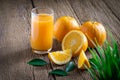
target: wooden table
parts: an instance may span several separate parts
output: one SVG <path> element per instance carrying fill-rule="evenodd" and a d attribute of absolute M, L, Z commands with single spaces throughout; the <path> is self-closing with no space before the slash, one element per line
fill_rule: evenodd
<path fill-rule="evenodd" d="M 51 63 L 47 57 L 47 55 L 37 55 L 32 52 L 31 49 L 29 41 L 30 31 L 30 18 L 31 10 L 33 7 L 42 6 L 46 6 L 50 7 L 54 10 L 55 14 L 55 20 L 59 17 L 64 15 L 68 15 L 73 17 L 78 21 L 79 25 L 88 20 L 91 20 L 100 22 L 106 27 L 104 28 L 109 28 L 113 34 L 119 45 L 120 47 L 120 0 L 0 0 L 0 80 L 87 80 L 91 79 L 87 71 L 75 70 L 72 72 L 70 72 L 68 76 L 62 77 L 52 75 L 48 75 L 48 72 L 54 69 L 63 69 L 66 67 L 64 66 L 58 66 Z M 27 64 L 27 62 L 34 58 L 39 58 L 43 59 L 49 63 L 47 66 L 39 67 L 34 67 Z M 54 39 L 53 51 L 60 50 L 61 50 L 61 44 L 55 40 Z M 85 54 L 89 55 L 89 51 L 88 54 L 87 53 Z"/>

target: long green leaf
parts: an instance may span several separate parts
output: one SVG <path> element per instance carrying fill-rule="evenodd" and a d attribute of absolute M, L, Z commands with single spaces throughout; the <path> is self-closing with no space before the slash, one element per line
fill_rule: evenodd
<path fill-rule="evenodd" d="M 91 69 L 88 69 L 88 71 L 93 79 L 97 78 L 96 77 L 100 80 L 120 80 L 120 51 L 118 51 L 118 46 L 116 41 L 114 39 L 112 42 L 112 46 L 108 41 L 106 41 L 104 46 L 102 47 L 101 48 L 98 44 L 96 47 L 96 49 L 90 49 L 89 47 L 89 50 L 92 55 L 92 59 L 89 59 L 91 65 Z M 95 74 L 96 72 L 96 76 Z"/>
<path fill-rule="evenodd" d="M 89 61 L 92 66 L 92 68 L 97 70 L 98 68 L 97 64 L 96 66 L 96 60 L 95 62 L 94 58 L 90 58 L 92 59 L 89 59 Z"/>

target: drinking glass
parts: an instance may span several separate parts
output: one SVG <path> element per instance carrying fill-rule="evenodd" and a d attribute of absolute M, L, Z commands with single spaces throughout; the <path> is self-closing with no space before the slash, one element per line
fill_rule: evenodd
<path fill-rule="evenodd" d="M 33 8 L 31 12 L 31 32 L 30 41 L 33 52 L 37 53 L 38 54 L 43 54 L 47 53 L 52 49 L 53 39 L 53 31 L 54 17 L 54 13 L 52 9 L 48 8 L 44 8 L 36 7 L 38 8 Z"/>

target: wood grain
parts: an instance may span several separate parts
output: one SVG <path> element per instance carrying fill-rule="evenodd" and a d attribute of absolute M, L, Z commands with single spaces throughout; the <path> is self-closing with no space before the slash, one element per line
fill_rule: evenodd
<path fill-rule="evenodd" d="M 116 1 L 110 0 L 103 0 L 106 5 L 111 11 L 114 15 L 115 16 L 117 16 L 115 17 L 119 19 L 120 22 L 120 9 L 119 11 L 120 5 L 120 0 L 114 0 Z"/>
<path fill-rule="evenodd" d="M 29 26 L 30 28 L 28 21 L 27 16 L 28 18 L 28 13 L 26 9 L 26 7 L 31 7 L 31 6 L 29 1 L 21 0 L 1 0 L 0 3 L 0 36 L 0 80 L 32 80 L 33 78 L 32 69 L 33 68 L 25 63 L 30 59 L 31 59 L 29 43 Z"/>

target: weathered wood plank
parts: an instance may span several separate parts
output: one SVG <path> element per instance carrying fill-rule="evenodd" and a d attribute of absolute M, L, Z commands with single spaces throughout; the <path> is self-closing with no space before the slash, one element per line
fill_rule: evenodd
<path fill-rule="evenodd" d="M 47 65 L 40 67 L 33 67 L 33 70 L 34 80 L 54 80 L 54 77 L 53 76 L 48 74 L 48 73 L 51 69 L 50 63 L 47 57 L 47 55 L 38 55 L 34 54 L 33 57 L 34 58 L 39 58 L 44 60 L 49 63 L 47 64 L 49 65 Z"/>
<path fill-rule="evenodd" d="M 34 4 L 37 8 L 38 6 L 41 7 L 47 7 L 45 6 L 52 8 L 54 10 L 55 14 L 55 20 L 61 16 L 66 16 L 66 15 L 74 17 L 78 22 L 79 24 L 80 22 L 78 19 L 78 18 L 74 12 L 74 11 L 67 0 L 62 1 L 64 0 L 34 0 Z M 77 79 L 75 80 L 84 79 L 89 79 L 88 75 L 87 77 L 85 70 L 84 72 L 80 71 L 78 71 L 77 69 L 72 72 L 70 72 L 68 76 L 64 77 L 60 77 L 56 76 L 56 79 L 59 80 L 64 79 L 65 80 L 69 80 L 67 79 L 72 80 Z M 53 51 L 61 50 L 61 43 L 60 43 L 55 40 L 54 39 Z M 54 70 L 55 69 L 64 69 L 65 68 L 65 64 L 64 66 L 59 66 L 52 63 L 51 64 Z M 77 63 L 77 60 L 76 61 Z"/>
<path fill-rule="evenodd" d="M 119 33 L 120 29 L 120 26 L 119 28 L 120 24 L 120 21 L 116 18 L 111 11 L 102 0 L 97 0 L 99 1 L 95 0 L 80 0 L 72 1 L 74 0 L 69 0 L 69 1 L 71 5 L 74 9 L 76 14 L 81 21 L 84 22 L 88 20 L 91 20 L 100 22 L 104 25 L 106 29 L 109 28 L 113 34 L 115 38 L 118 42 L 119 46 L 120 44 L 120 35 L 119 37 L 120 31 Z"/>
<path fill-rule="evenodd" d="M 112 12 L 119 20 L 120 22 L 120 9 L 119 11 L 120 7 L 120 0 L 103 0 L 104 2 L 107 6 Z"/>
<path fill-rule="evenodd" d="M 1 0 L 0 3 L 0 36 L 0 80 L 34 80 L 33 74 L 32 67 L 26 64 L 28 60 L 32 58 L 31 49 L 30 50 L 29 39 L 29 34 L 30 24 L 28 22 L 28 18 L 29 16 L 28 11 L 32 8 L 31 3 L 29 0 Z"/>

